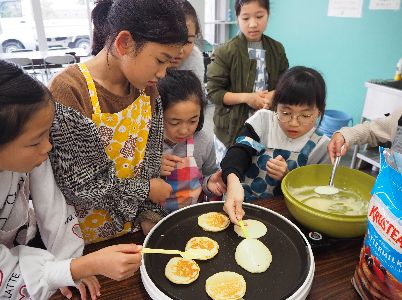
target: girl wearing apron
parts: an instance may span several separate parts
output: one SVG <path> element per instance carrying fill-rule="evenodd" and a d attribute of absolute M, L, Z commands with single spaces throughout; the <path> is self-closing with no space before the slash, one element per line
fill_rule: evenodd
<path fill-rule="evenodd" d="M 311 164 L 324 163 L 328 161 L 326 150 L 329 138 L 316 131 L 316 124 L 319 116 L 323 114 L 325 109 L 325 83 L 321 75 L 313 69 L 304 67 L 293 67 L 285 72 L 279 81 L 273 99 L 273 111 L 263 109 L 258 111 L 248 119 L 243 128 L 242 133 L 236 140 L 235 145 L 230 148 L 221 164 L 223 177 L 227 184 L 227 191 L 224 208 L 234 224 L 244 215 L 241 205 L 245 198 L 249 201 L 259 198 L 269 198 L 275 194 L 275 189 L 280 187 L 280 182 L 289 171 L 300 166 Z"/>
<path fill-rule="evenodd" d="M 215 151 L 212 136 L 208 136 L 205 132 L 201 130 L 203 121 L 203 93 L 200 81 L 192 71 L 180 70 L 169 70 L 165 78 L 158 83 L 158 90 L 160 94 L 164 111 L 164 124 L 165 138 L 163 148 L 163 157 L 161 169 L 161 174 L 172 187 L 173 191 L 169 197 L 160 203 L 169 213 L 178 209 L 198 202 L 202 192 L 209 197 L 220 196 L 226 190 L 221 178 L 221 174 L 216 164 Z"/>
<path fill-rule="evenodd" d="M 82 226 L 84 239 L 88 243 L 111 238 L 129 231 L 140 223 L 145 234 L 149 233 L 150 227 L 167 214 L 158 203 L 168 197 L 172 191 L 170 185 L 160 178 L 160 170 L 163 136 L 163 114 L 160 100 L 156 95 L 155 83 L 164 76 L 172 58 L 176 56 L 187 41 L 186 19 L 182 9 L 172 0 L 115 0 L 113 1 L 101 1 L 95 6 L 92 15 L 98 39 L 96 47 L 102 48 L 96 55 L 88 59 L 83 66 L 69 66 L 52 78 L 50 89 L 57 102 L 55 119 L 51 134 L 54 147 L 50 155 L 57 182 L 69 203 L 74 204 Z M 145 89 L 149 92 L 155 92 L 152 103 L 147 95 L 137 92 Z M 157 20 L 157 22 L 144 22 L 144 20 Z"/>
<path fill-rule="evenodd" d="M 92 120 L 97 126 L 101 140 L 108 158 L 115 163 L 116 176 L 121 179 L 128 178 L 132 178 L 138 175 L 141 170 L 141 165 L 144 158 L 145 151 L 148 138 L 151 115 L 151 110 L 150 97 L 145 95 L 143 91 L 133 102 L 133 103 L 121 111 L 116 113 L 102 113 L 100 107 L 95 85 L 91 76 L 85 64 L 81 63 L 79 66 L 80 70 L 85 78 L 93 110 Z M 86 216 L 80 218 L 80 224 L 84 238 L 87 243 L 91 243 L 101 241 L 115 236 L 119 236 L 131 231 L 131 222 L 125 223 L 123 231 L 115 231 L 111 223 L 112 222 L 109 214 L 106 210 L 95 209 L 80 213 Z"/>

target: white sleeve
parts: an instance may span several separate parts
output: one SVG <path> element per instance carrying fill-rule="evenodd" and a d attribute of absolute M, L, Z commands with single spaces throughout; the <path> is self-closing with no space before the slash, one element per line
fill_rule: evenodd
<path fill-rule="evenodd" d="M 57 259 L 64 259 L 78 257 L 83 254 L 84 243 L 76 215 L 74 207 L 67 204 L 63 195 L 56 184 L 50 162 L 49 159 L 33 170 L 30 175 L 30 187 L 32 200 L 37 221 L 41 237 L 48 251 L 54 255 Z"/>
<path fill-rule="evenodd" d="M 68 286 L 74 286 L 74 282 L 71 276 L 70 267 L 71 259 L 57 261 L 55 257 L 45 250 L 23 246 L 19 246 L 9 249 L 5 245 L 0 245 L 0 299 L 28 299 L 37 300 L 48 299 L 59 287 Z"/>

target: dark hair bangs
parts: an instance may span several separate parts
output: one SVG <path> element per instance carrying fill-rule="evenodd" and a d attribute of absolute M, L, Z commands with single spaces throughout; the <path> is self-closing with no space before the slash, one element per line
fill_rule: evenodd
<path fill-rule="evenodd" d="M 187 101 L 190 97 L 194 96 L 197 102 L 200 106 L 200 116 L 198 124 L 196 131 L 200 131 L 202 129 L 204 121 L 204 112 L 203 91 L 202 86 L 199 79 L 192 71 L 188 70 L 182 70 L 168 69 L 166 76 L 162 79 L 158 81 L 157 88 L 162 101 L 162 107 L 164 111 L 170 107 L 174 105 L 183 101 Z"/>
<path fill-rule="evenodd" d="M 298 105 L 316 106 L 317 101 L 316 100 L 321 97 L 317 97 L 316 90 L 315 86 L 314 86 L 313 82 L 309 81 L 296 81 L 289 84 L 281 90 L 281 92 L 278 96 L 276 103 L 276 105 L 280 104 L 295 105 L 300 106 Z"/>

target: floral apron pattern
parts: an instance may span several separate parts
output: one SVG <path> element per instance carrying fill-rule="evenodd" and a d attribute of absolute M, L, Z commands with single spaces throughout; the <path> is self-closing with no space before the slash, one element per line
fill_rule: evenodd
<path fill-rule="evenodd" d="M 194 147 L 194 142 L 192 137 L 186 140 L 187 153 L 182 163 L 176 165 L 176 169 L 172 171 L 171 175 L 166 177 L 166 182 L 172 185 L 173 191 L 169 198 L 160 203 L 169 213 L 178 209 L 197 203 L 202 190 L 202 185 L 203 177 L 197 165 L 195 158 L 193 157 Z"/>
<path fill-rule="evenodd" d="M 107 155 L 115 164 L 116 176 L 120 178 L 132 178 L 137 176 L 141 170 L 149 134 L 150 122 L 152 115 L 152 111 L 150 101 L 150 97 L 143 93 L 131 104 L 122 111 L 115 113 L 102 113 L 101 111 L 96 89 L 93 79 L 85 64 L 79 64 L 80 69 L 87 82 L 87 86 L 93 109 L 92 121 L 96 124 L 103 145 Z M 123 231 L 117 232 L 111 221 L 111 218 L 108 212 L 104 210 L 90 210 L 81 211 L 77 208 L 77 213 L 80 220 L 80 224 L 84 239 L 86 243 L 91 243 L 100 241 L 119 236 L 131 231 L 131 222 L 125 223 Z"/>
<path fill-rule="evenodd" d="M 243 136 L 236 138 L 236 143 L 243 144 L 253 148 L 257 151 L 257 155 L 252 158 L 252 163 L 245 175 L 245 179 L 243 185 L 246 201 L 253 201 L 259 198 L 265 199 L 273 197 L 274 189 L 278 186 L 280 182 L 272 178 L 267 174 L 266 165 L 269 159 L 281 155 L 286 160 L 289 171 L 301 166 L 305 166 L 307 164 L 308 158 L 312 151 L 316 146 L 323 135 L 315 132 L 314 132 L 300 151 L 290 151 L 281 149 L 265 148 L 265 146 L 248 137 Z"/>

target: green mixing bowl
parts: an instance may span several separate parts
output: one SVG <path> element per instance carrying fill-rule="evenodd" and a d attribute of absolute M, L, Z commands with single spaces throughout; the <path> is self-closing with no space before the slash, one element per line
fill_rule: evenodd
<path fill-rule="evenodd" d="M 332 237 L 341 238 L 357 237 L 362 235 L 366 232 L 367 218 L 367 213 L 363 215 L 353 216 L 336 214 L 323 211 L 310 207 L 296 199 L 288 189 L 312 186 L 327 185 L 331 174 L 332 165 L 324 164 L 319 165 L 310 165 L 294 169 L 286 175 L 282 181 L 281 186 L 287 208 L 293 216 L 298 222 L 311 230 L 317 231 Z M 371 197 L 370 193 L 375 181 L 375 178 L 367 174 L 357 170 L 338 166 L 334 180 L 334 186 L 338 188 L 342 188 L 353 191 L 358 194 L 361 201 L 369 201 Z"/>

